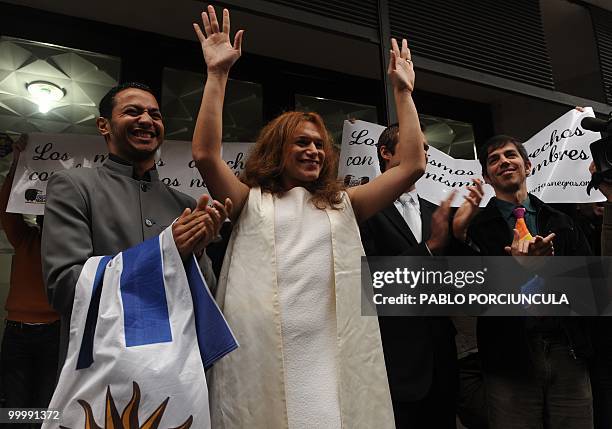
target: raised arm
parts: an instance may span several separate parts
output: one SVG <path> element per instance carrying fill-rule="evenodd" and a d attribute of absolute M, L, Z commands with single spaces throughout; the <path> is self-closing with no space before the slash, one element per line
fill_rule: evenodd
<path fill-rule="evenodd" d="M 234 221 L 242 209 L 250 189 L 237 178 L 221 157 L 222 129 L 222 115 L 226 85 L 230 69 L 240 56 L 243 30 L 237 32 L 232 46 L 229 38 L 230 30 L 230 18 L 228 9 L 223 10 L 222 28 L 220 28 L 214 8 L 209 5 L 206 13 L 202 11 L 203 33 L 198 24 L 192 24 L 201 44 L 207 68 L 207 76 L 202 101 L 196 123 L 192 143 L 192 153 L 197 167 L 214 199 L 224 201 L 229 197 L 234 204 L 230 217 Z"/>
<path fill-rule="evenodd" d="M 381 175 L 367 184 L 349 188 L 348 193 L 358 222 L 364 221 L 389 205 L 403 193 L 409 189 L 424 173 L 426 163 L 426 159 L 417 111 L 412 98 L 415 76 L 406 39 L 402 40 L 401 51 L 395 39 L 391 39 L 392 48 L 390 54 L 388 73 L 392 84 L 399 123 L 399 134 L 396 149 L 400 156 L 400 164 L 394 168 L 390 168 Z"/>

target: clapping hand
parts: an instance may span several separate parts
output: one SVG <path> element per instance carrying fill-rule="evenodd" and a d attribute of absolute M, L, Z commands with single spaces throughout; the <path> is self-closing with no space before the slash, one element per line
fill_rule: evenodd
<path fill-rule="evenodd" d="M 473 179 L 473 185 L 467 187 L 469 192 L 464 201 L 455 214 L 453 221 L 453 234 L 459 241 L 465 241 L 467 236 L 467 230 L 471 221 L 478 212 L 479 206 L 484 194 L 483 185 L 481 179 Z"/>
<path fill-rule="evenodd" d="M 441 252 L 448 243 L 449 215 L 450 217 L 451 205 L 452 201 L 455 197 L 456 191 L 452 191 L 450 194 L 433 213 L 431 219 L 431 237 L 426 242 L 428 249 L 435 254 Z"/>
<path fill-rule="evenodd" d="M 231 199 L 227 198 L 224 205 L 215 200 L 212 206 L 208 206 L 209 196 L 204 194 L 199 200 L 196 207 L 192 210 L 187 207 L 175 222 L 172 227 L 173 237 L 181 258 L 185 260 L 192 252 L 201 253 L 204 249 L 219 233 L 222 224 L 227 217 L 227 215 L 232 208 Z"/>
<path fill-rule="evenodd" d="M 200 200 L 195 210 L 196 211 L 203 210 L 207 213 L 213 224 L 207 224 L 207 234 L 194 246 L 194 252 L 197 256 L 202 253 L 206 246 L 219 237 L 220 231 L 223 224 L 227 218 L 233 207 L 232 200 L 226 197 L 225 204 L 221 204 L 218 200 L 214 200 L 212 206 L 200 203 L 204 197 L 204 195 Z"/>
<path fill-rule="evenodd" d="M 513 241 L 511 246 L 506 246 L 505 250 L 507 254 L 513 256 L 519 264 L 528 269 L 535 270 L 541 267 L 546 260 L 545 258 L 534 258 L 531 256 L 554 256 L 554 251 L 553 240 L 555 237 L 555 233 L 552 233 L 545 237 L 542 237 L 538 235 L 530 240 L 522 240 L 520 239 L 518 230 L 514 229 L 513 232 Z"/>

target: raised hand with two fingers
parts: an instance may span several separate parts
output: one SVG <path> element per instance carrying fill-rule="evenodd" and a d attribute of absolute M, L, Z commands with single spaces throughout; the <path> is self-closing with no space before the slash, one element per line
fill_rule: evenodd
<path fill-rule="evenodd" d="M 391 41 L 392 48 L 390 51 L 390 59 L 388 69 L 388 74 L 393 87 L 396 90 L 401 91 L 405 90 L 411 93 L 414 89 L 415 81 L 415 74 L 411 57 L 411 53 L 408 47 L 406 39 L 402 39 L 401 46 L 401 50 L 396 39 L 392 38 Z"/>

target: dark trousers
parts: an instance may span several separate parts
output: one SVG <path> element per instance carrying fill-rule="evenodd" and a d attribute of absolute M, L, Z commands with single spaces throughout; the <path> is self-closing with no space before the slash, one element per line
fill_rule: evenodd
<path fill-rule="evenodd" d="M 607 355 L 607 360 L 598 357 L 591 367 L 591 376 L 593 391 L 595 419 L 595 429 L 612 429 L 612 359 L 609 359 L 611 355 Z"/>
<path fill-rule="evenodd" d="M 429 391 L 424 398 L 416 401 L 405 402 L 392 400 L 395 421 L 396 429 L 420 429 L 424 428 L 447 429 L 456 429 L 456 408 L 458 383 L 457 379 L 451 378 L 444 376 L 434 369 L 434 373 L 431 386 Z M 456 368 L 453 369 L 452 373 L 457 374 Z"/>
<path fill-rule="evenodd" d="M 395 424 L 397 429 L 421 428 L 456 429 L 456 418 L 454 405 L 456 400 L 455 396 L 438 395 L 434 392 L 430 392 L 426 397 L 418 401 L 410 402 L 405 402 L 393 401 L 393 405 L 395 420 Z"/>
<path fill-rule="evenodd" d="M 608 317 L 591 318 L 591 327 L 594 350 L 594 354 L 591 364 L 591 382 L 593 393 L 595 425 L 595 429 L 612 429 L 612 318 Z"/>
<path fill-rule="evenodd" d="M 5 402 L 4 408 L 47 408 L 52 396 L 56 382 L 59 351 L 59 322 L 42 325 L 29 325 L 18 322 L 7 321 L 2 343 L 1 360 L 2 390 Z M 9 425 L 13 429 L 29 427 L 26 425 Z"/>
<path fill-rule="evenodd" d="M 531 357 L 534 365 L 532 376 L 516 377 L 484 371 L 488 405 L 489 425 L 491 429 L 540 429 L 545 428 L 588 429 L 593 427 L 593 413 L 591 388 L 587 363 L 584 359 L 572 357 L 568 346 L 564 341 L 539 335 L 530 335 L 529 341 Z"/>
<path fill-rule="evenodd" d="M 457 413 L 462 425 L 470 429 L 488 429 L 486 394 L 482 370 L 478 353 L 473 353 L 459 360 L 459 376 L 460 384 Z"/>

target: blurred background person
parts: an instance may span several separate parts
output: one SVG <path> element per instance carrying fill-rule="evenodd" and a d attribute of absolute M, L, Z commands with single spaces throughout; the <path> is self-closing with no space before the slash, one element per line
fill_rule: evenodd
<path fill-rule="evenodd" d="M 27 138 L 23 135 L 13 146 L 13 161 L 0 191 L 0 221 L 8 239 L 15 251 L 12 261 L 9 292 L 5 307 L 7 315 L 2 343 L 1 360 L 2 385 L 6 408 L 47 408 L 54 390 L 57 374 L 59 335 L 59 315 L 50 307 L 46 295 L 41 266 L 41 248 L 42 216 L 37 216 L 37 226 L 26 222 L 21 214 L 7 213 L 7 206 L 16 168 L 21 152 L 25 149 Z M 13 427 L 28 427 L 28 425 L 16 425 Z"/>

